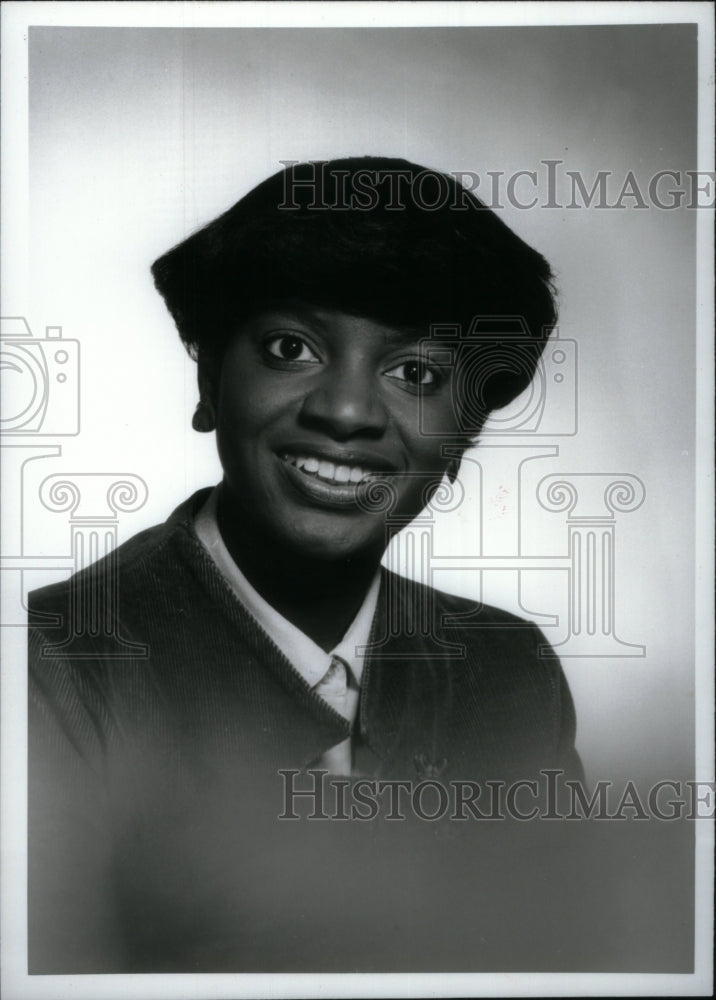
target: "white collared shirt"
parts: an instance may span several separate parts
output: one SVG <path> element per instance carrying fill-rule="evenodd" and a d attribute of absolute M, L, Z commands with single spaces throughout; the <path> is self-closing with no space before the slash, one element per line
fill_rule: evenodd
<path fill-rule="evenodd" d="M 356 719 L 365 655 L 360 649 L 367 646 L 378 597 L 380 582 L 379 569 L 354 620 L 337 646 L 327 653 L 303 632 L 277 612 L 252 586 L 232 558 L 221 536 L 217 520 L 218 486 L 196 516 L 195 526 L 198 537 L 240 601 L 305 681 L 313 690 L 321 681 L 331 665 L 333 657 L 338 657 L 348 666 L 348 683 L 343 714 L 352 725 Z"/>

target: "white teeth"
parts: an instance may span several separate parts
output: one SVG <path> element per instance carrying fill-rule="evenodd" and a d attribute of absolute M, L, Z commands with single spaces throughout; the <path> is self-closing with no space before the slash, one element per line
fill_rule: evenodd
<path fill-rule="evenodd" d="M 284 459 L 290 464 L 294 465 L 306 473 L 317 476 L 324 480 L 341 484 L 349 483 L 355 484 L 376 473 L 358 466 L 350 466 L 346 464 L 337 465 L 331 461 L 318 459 L 312 456 L 299 456 L 283 455 Z"/>

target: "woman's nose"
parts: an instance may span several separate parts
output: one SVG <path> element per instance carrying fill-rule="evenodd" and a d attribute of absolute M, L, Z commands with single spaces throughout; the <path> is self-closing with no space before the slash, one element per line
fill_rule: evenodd
<path fill-rule="evenodd" d="M 308 425 L 316 427 L 338 439 L 362 435 L 373 437 L 381 436 L 387 425 L 388 414 L 379 393 L 378 387 L 367 375 L 352 373 L 334 373 L 327 371 L 319 383 L 315 385 L 305 398 L 301 410 L 301 418 Z"/>

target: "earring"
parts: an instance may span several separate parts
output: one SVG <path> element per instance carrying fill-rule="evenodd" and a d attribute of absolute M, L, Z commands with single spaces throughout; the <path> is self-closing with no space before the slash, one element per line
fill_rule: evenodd
<path fill-rule="evenodd" d="M 213 431 L 216 425 L 215 414 L 212 405 L 201 399 L 196 407 L 195 411 L 192 418 L 192 426 L 195 431 L 205 433 Z"/>

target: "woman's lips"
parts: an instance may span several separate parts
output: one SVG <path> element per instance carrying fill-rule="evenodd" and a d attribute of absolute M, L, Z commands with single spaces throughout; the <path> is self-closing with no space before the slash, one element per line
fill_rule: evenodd
<path fill-rule="evenodd" d="M 309 455 L 293 455 L 287 454 L 282 456 L 283 460 L 299 469 L 306 475 L 316 477 L 326 482 L 342 484 L 350 483 L 355 484 L 369 477 L 380 475 L 379 471 L 355 464 L 339 463 Z"/>
<path fill-rule="evenodd" d="M 386 477 L 390 474 L 384 471 L 370 470 L 362 466 L 342 464 L 308 455 L 296 455 L 282 454 L 280 459 L 290 482 L 309 499 L 321 505 L 342 507 L 358 505 L 358 488 L 360 484 Z"/>

